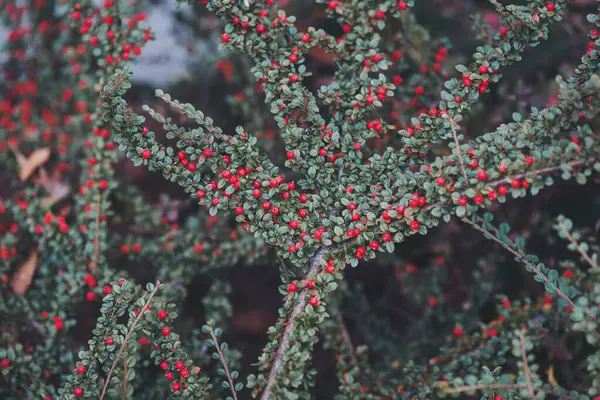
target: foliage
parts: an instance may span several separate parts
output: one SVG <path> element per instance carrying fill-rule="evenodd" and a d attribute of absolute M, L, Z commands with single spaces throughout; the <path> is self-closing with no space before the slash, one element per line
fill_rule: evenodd
<path fill-rule="evenodd" d="M 455 63 L 448 39 L 433 37 L 413 14 L 414 1 L 317 0 L 326 16 L 343 28 L 340 38 L 314 27 L 304 29 L 273 0 L 215 0 L 199 2 L 223 21 L 221 40 L 231 62 L 250 67 L 239 80 L 248 86 L 253 76 L 261 91 L 246 90 L 247 107 L 237 109 L 252 127 L 225 131 L 201 111 L 157 89 L 155 97 L 168 106 L 144 105 L 141 112 L 126 96 L 132 76 L 129 67 L 153 35 L 136 6 L 116 0 L 97 5 L 86 0 L 66 7 L 37 1 L 27 7 L 1 2 L 3 21 L 10 26 L 0 120 L 0 158 L 6 184 L 2 205 L 1 269 L 3 276 L 0 310 L 5 327 L 0 337 L 3 396 L 13 398 L 214 398 L 309 399 L 318 377 L 310 362 L 320 339 L 335 353 L 339 399 L 480 397 L 485 398 L 598 398 L 600 387 L 598 246 L 592 235 L 561 215 L 539 231 L 542 238 L 559 237 L 570 254 L 555 253 L 550 263 L 528 250 L 525 234 L 513 234 L 508 223 L 494 224 L 502 202 L 538 194 L 555 184 L 556 176 L 587 186 L 600 169 L 598 135 L 600 35 L 600 8 L 589 16 L 589 47 L 570 76 L 556 78 L 559 94 L 549 105 L 509 114 L 512 120 L 487 133 L 467 136 L 467 119 L 482 112 L 477 106 L 501 79 L 503 71 L 550 37 L 551 26 L 564 20 L 569 1 L 530 1 L 525 5 L 506 5 L 490 0 L 501 24 L 497 32 L 476 17 L 473 24 L 479 44 L 469 62 Z M 344 279 L 353 267 L 394 251 L 417 234 L 436 236 L 444 223 L 465 222 L 497 246 L 478 263 L 466 299 L 445 302 L 446 285 L 454 281 L 443 257 L 435 266 L 417 271 L 411 264 L 398 271 L 396 278 L 421 315 L 401 332 L 360 300 L 364 290 Z M 254 372 L 240 377 L 241 355 L 222 340 L 223 329 L 232 317 L 228 283 L 217 273 L 241 260 L 248 264 L 267 258 L 280 267 L 282 304 Z M 177 185 L 203 209 L 171 220 L 167 211 L 148 202 L 116 167 L 119 154 Z M 548 341 L 558 335 L 575 337 L 580 370 L 574 385 L 562 387 L 551 372 L 542 371 L 552 360 L 540 361 Z M 180 336 L 173 328 L 192 281 L 198 276 L 213 283 L 203 303 L 207 323 Z M 522 264 L 540 291 L 509 297 L 496 291 L 493 271 L 509 263 L 507 256 Z M 329 81 L 313 91 L 306 62 L 317 47 L 336 68 Z M 100 314 L 86 344 L 78 342 L 74 334 L 101 297 Z M 477 311 L 491 299 L 498 315 L 491 321 L 482 321 Z M 277 139 L 263 146 L 254 131 L 277 129 Z M 366 344 L 355 347 L 346 324 L 352 319 Z M 232 232 L 229 215 L 238 223 Z"/>

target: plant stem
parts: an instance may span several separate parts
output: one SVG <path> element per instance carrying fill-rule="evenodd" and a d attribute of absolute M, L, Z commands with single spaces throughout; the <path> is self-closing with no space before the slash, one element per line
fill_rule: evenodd
<path fill-rule="evenodd" d="M 133 334 L 135 327 L 143 315 L 146 308 L 158 290 L 161 281 L 156 280 L 155 287 L 148 299 L 129 329 L 124 339 L 124 342 L 120 348 L 115 358 L 107 376 L 100 396 L 98 400 L 103 400 L 111 377 L 117 364 L 120 357 L 127 345 L 127 343 L 131 335 Z"/>
<path fill-rule="evenodd" d="M 219 357 L 224 369 L 226 377 L 227 377 L 234 400 L 237 400 L 237 396 L 233 381 L 230 374 L 226 361 L 220 348 L 218 344 L 218 340 L 214 333 L 212 326 L 207 322 L 207 326 L 208 326 L 210 330 L 209 332 L 212 339 L 215 343 L 215 347 L 218 353 Z"/>

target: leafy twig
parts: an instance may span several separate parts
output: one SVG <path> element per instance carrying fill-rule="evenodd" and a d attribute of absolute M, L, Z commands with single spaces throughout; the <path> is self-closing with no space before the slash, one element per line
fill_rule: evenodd
<path fill-rule="evenodd" d="M 226 361 L 222 352 L 219 346 L 218 341 L 213 329 L 212 325 L 207 321 L 207 325 L 209 328 L 209 333 L 211 337 L 215 344 L 216 349 L 218 354 L 226 376 L 229 383 L 230 387 L 234 400 L 237 400 L 237 396 L 234 384 L 227 365 Z"/>
<path fill-rule="evenodd" d="M 460 142 L 459 144 L 457 133 L 454 124 L 455 123 L 454 118 L 450 118 L 450 126 L 454 141 L 456 147 L 456 151 L 458 158 L 461 170 L 463 177 L 465 180 L 465 185 L 468 185 L 469 181 L 468 178 L 464 164 L 463 157 L 462 153 L 460 149 Z"/>
<path fill-rule="evenodd" d="M 302 313 L 307 303 L 307 296 L 308 290 L 304 290 L 299 294 L 297 302 L 290 315 L 279 345 L 275 358 L 272 364 L 268 379 L 262 394 L 261 400 L 269 400 L 271 388 L 275 382 L 276 376 L 280 369 L 282 364 L 285 351 L 289 345 L 290 337 L 295 328 L 295 318 Z M 320 269 L 320 262 L 326 251 L 326 248 L 321 248 L 311 260 L 309 270 L 306 276 L 309 278 L 315 274 Z"/>
<path fill-rule="evenodd" d="M 531 374 L 527 358 L 526 350 L 526 346 L 525 335 L 524 331 L 522 330 L 519 335 L 521 352 L 523 364 L 524 371 L 527 384 L 527 388 L 530 395 L 533 400 L 535 397 L 532 380 L 531 378 Z"/>
<path fill-rule="evenodd" d="M 138 315 L 132 324 L 125 337 L 124 342 L 120 348 L 115 358 L 106 378 L 101 395 L 100 394 L 99 400 L 103 400 L 111 377 L 113 373 L 119 359 L 121 355 L 125 349 L 128 341 L 130 337 L 133 333 L 136 325 L 142 317 L 146 308 L 150 303 L 152 299 L 158 290 L 161 281 L 156 281 L 154 289 L 150 294 L 148 299 Z"/>

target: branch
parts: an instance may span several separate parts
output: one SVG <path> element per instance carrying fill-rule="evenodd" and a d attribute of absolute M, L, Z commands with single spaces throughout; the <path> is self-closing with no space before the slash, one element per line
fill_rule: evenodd
<path fill-rule="evenodd" d="M 442 389 L 443 393 L 462 393 L 472 391 L 492 390 L 501 389 L 508 390 L 515 389 L 523 389 L 527 386 L 520 384 L 493 384 L 491 385 L 479 385 L 463 386 L 456 388 L 451 388 L 443 390 Z"/>
<path fill-rule="evenodd" d="M 538 274 L 542 277 L 544 284 L 550 284 L 558 296 L 564 300 L 574 309 L 579 307 L 563 292 L 543 273 L 532 263 L 526 259 L 526 255 L 519 251 L 514 250 L 511 246 L 515 244 L 507 237 L 508 244 L 499 239 L 493 234 L 469 219 L 465 217 L 463 220 L 464 221 L 472 226 L 477 230 L 485 234 L 489 235 L 490 239 L 496 242 L 505 249 L 511 253 L 519 260 L 531 268 L 534 273 Z M 598 322 L 595 316 L 588 307 L 582 307 L 586 315 L 596 322 Z M 600 339 L 600 334 L 594 330 L 591 331 Z"/>
<path fill-rule="evenodd" d="M 157 280 L 155 284 L 155 288 L 150 294 L 149 298 L 132 324 L 127 333 L 124 339 L 124 342 L 121 346 L 115 358 L 107 376 L 104 384 L 102 392 L 98 400 L 103 400 L 111 377 L 117 364 L 118 360 L 126 347 L 130 337 L 133 333 L 135 327 L 143 315 L 144 312 L 152 299 L 158 290 L 160 283 L 161 282 Z"/>
<path fill-rule="evenodd" d="M 595 269 L 599 268 L 597 263 L 592 260 L 589 256 L 580 246 L 570 233 L 568 229 L 566 228 L 561 220 L 558 221 L 559 226 L 565 235 L 568 241 L 574 246 L 577 251 L 582 257 L 591 267 Z"/>
<path fill-rule="evenodd" d="M 532 380 L 531 378 L 531 374 L 527 358 L 526 350 L 525 335 L 523 329 L 519 335 L 521 352 L 524 370 L 525 375 L 527 384 L 527 388 L 530 395 L 533 400 L 535 397 Z"/>
<path fill-rule="evenodd" d="M 279 345 L 275 358 L 273 361 L 269 376 L 261 397 L 261 400 L 270 400 L 270 391 L 276 379 L 276 376 L 280 369 L 286 349 L 289 345 L 290 337 L 295 327 L 295 320 L 303 311 L 307 303 L 307 294 L 310 290 L 306 289 L 299 294 L 297 302 L 290 315 Z M 310 261 L 310 265 L 309 270 L 306 276 L 309 278 L 316 273 L 317 273 L 320 268 L 320 261 L 326 253 L 327 248 L 321 248 Z"/>
<path fill-rule="evenodd" d="M 218 340 L 214 333 L 211 323 L 207 322 L 207 326 L 209 327 L 209 332 L 212 339 L 215 343 L 215 347 L 218 353 L 219 357 L 224 369 L 225 374 L 229 382 L 230 387 L 234 400 L 237 400 L 237 396 L 233 381 L 230 374 L 226 361 L 220 348 L 218 344 Z"/>
<path fill-rule="evenodd" d="M 95 228 L 95 246 L 94 259 L 89 265 L 89 269 L 92 273 L 97 268 L 99 259 L 100 244 L 99 241 L 99 235 L 100 211 L 101 209 L 100 196 L 97 201 L 96 209 Z"/>
<path fill-rule="evenodd" d="M 463 177 L 465 180 L 465 185 L 469 185 L 469 180 L 465 169 L 462 152 L 461 152 L 456 130 L 454 126 L 454 119 L 452 116 L 450 119 L 450 124 L 451 130 L 456 147 L 456 151 L 458 158 L 461 170 Z"/>

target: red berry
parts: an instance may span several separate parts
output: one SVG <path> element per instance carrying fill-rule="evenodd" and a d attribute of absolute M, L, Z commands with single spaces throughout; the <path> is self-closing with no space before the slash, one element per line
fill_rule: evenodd
<path fill-rule="evenodd" d="M 480 66 L 479 68 L 479 72 L 482 74 L 484 74 L 488 73 L 488 67 L 486 66 Z"/>
<path fill-rule="evenodd" d="M 86 367 L 81 365 L 77 367 L 77 373 L 80 374 L 84 374 L 86 371 Z"/>
<path fill-rule="evenodd" d="M 160 365 L 161 369 L 165 370 L 169 368 L 169 363 L 165 361 L 162 361 Z"/>
<path fill-rule="evenodd" d="M 488 175 L 486 171 L 484 170 L 479 170 L 477 173 L 477 179 L 478 179 L 482 181 L 487 179 Z"/>
<path fill-rule="evenodd" d="M 182 386 L 178 383 L 174 383 L 172 386 L 173 391 L 179 391 L 181 387 Z"/>
<path fill-rule="evenodd" d="M 150 150 L 146 149 L 144 150 L 143 150 L 142 154 L 142 158 L 147 159 L 149 159 L 151 157 L 151 153 Z"/>
<path fill-rule="evenodd" d="M 256 30 L 258 33 L 262 33 L 264 32 L 266 28 L 265 29 L 265 25 L 261 24 L 259 24 L 256 26 Z"/>
<path fill-rule="evenodd" d="M 175 365 L 175 368 L 178 370 L 182 370 L 185 366 L 185 364 L 181 361 L 177 361 Z"/>
<path fill-rule="evenodd" d="M 555 9 L 555 7 L 553 3 L 547 3 L 546 6 L 546 10 L 549 12 L 553 12 Z"/>
<path fill-rule="evenodd" d="M 223 33 L 221 36 L 222 43 L 223 42 L 225 43 L 229 42 L 230 38 L 230 35 L 227 33 Z"/>
<path fill-rule="evenodd" d="M 10 361 L 7 359 L 3 359 L 1 363 L 2 368 L 8 368 L 10 365 Z"/>
<path fill-rule="evenodd" d="M 80 388 L 78 387 L 74 389 L 74 395 L 78 397 L 82 396 L 83 392 L 84 391 Z"/>
<path fill-rule="evenodd" d="M 462 335 L 463 331 L 464 330 L 460 327 L 456 327 L 453 332 L 454 336 L 458 337 Z"/>
<path fill-rule="evenodd" d="M 314 307 L 318 305 L 319 305 L 319 300 L 317 298 L 313 297 L 312 296 L 309 300 L 309 304 Z"/>
<path fill-rule="evenodd" d="M 165 319 L 167 316 L 167 312 L 164 310 L 159 310 L 157 314 L 158 318 L 161 319 Z"/>
<path fill-rule="evenodd" d="M 421 224 L 419 224 L 419 221 L 415 220 L 410 223 L 410 229 L 415 232 L 417 232 L 418 231 Z"/>
<path fill-rule="evenodd" d="M 294 283 L 290 283 L 287 288 L 287 292 L 290 293 L 296 292 L 297 290 L 297 285 Z"/>
<path fill-rule="evenodd" d="M 399 1 L 397 5 L 398 9 L 402 11 L 407 9 L 407 5 L 406 2 L 402 1 Z"/>
<path fill-rule="evenodd" d="M 286 154 L 287 159 L 291 160 L 295 158 L 295 155 L 293 151 L 288 151 Z"/>
<path fill-rule="evenodd" d="M 113 345 L 114 343 L 114 339 L 111 337 L 105 339 L 105 343 L 108 345 Z"/>
<path fill-rule="evenodd" d="M 332 10 L 338 7 L 339 5 L 339 1 L 335 0 L 331 0 L 329 3 L 329 9 L 333 9 Z"/>
<path fill-rule="evenodd" d="M 164 327 L 163 329 L 162 327 L 162 332 L 163 336 L 169 336 L 171 332 L 171 329 L 168 327 Z"/>

